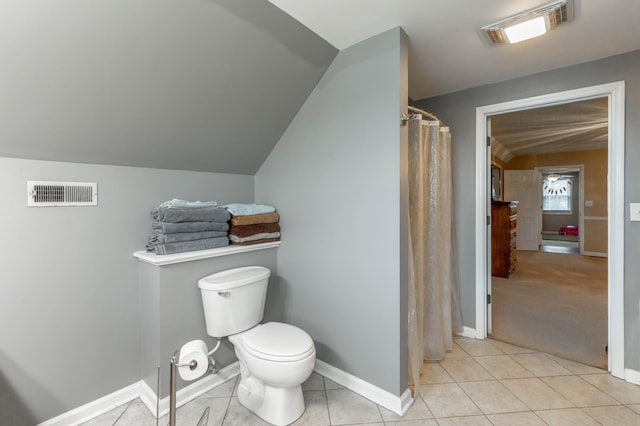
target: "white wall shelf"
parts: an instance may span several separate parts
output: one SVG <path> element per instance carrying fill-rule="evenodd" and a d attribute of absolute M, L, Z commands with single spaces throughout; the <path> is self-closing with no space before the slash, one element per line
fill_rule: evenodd
<path fill-rule="evenodd" d="M 187 252 L 168 255 L 158 255 L 154 253 L 145 251 L 137 251 L 133 253 L 135 257 L 142 261 L 153 265 L 160 266 L 191 261 L 242 253 L 279 247 L 282 241 L 272 242 L 248 245 L 233 245 L 212 249 Z"/>

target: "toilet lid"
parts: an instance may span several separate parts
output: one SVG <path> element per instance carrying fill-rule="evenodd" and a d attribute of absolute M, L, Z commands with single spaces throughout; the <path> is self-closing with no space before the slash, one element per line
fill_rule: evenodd
<path fill-rule="evenodd" d="M 242 340 L 247 351 L 254 355 L 263 359 L 278 361 L 294 361 L 308 357 L 315 350 L 313 341 L 309 335 L 304 331 L 294 326 L 287 324 L 275 322 L 271 322 L 258 326 L 242 334 Z"/>

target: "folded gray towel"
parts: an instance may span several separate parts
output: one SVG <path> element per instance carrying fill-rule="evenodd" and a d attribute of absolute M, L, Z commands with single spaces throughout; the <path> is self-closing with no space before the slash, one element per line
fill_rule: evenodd
<path fill-rule="evenodd" d="M 149 245 L 153 245 L 178 242 L 189 241 L 216 237 L 227 236 L 227 231 L 209 231 L 186 233 L 173 233 L 165 234 L 157 231 L 153 231 L 149 238 Z"/>
<path fill-rule="evenodd" d="M 153 245 L 147 247 L 147 251 L 151 251 L 158 255 L 165 255 L 193 251 L 203 250 L 227 246 L 229 245 L 229 241 L 227 237 L 215 237 L 217 238 L 212 238 L 189 241 Z"/>
<path fill-rule="evenodd" d="M 154 222 L 152 225 L 153 233 L 161 233 L 165 234 L 180 233 L 188 233 L 210 231 L 227 231 L 229 228 L 229 224 L 220 222 L 194 222 L 174 223 Z"/>
<path fill-rule="evenodd" d="M 228 211 L 221 207 L 184 208 L 158 206 L 151 211 L 152 218 L 157 222 L 171 223 L 194 222 L 226 222 L 230 219 L 230 215 Z"/>

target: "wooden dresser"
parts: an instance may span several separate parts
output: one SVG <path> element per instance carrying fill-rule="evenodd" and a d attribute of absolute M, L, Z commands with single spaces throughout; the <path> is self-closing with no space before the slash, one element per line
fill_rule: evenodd
<path fill-rule="evenodd" d="M 491 210 L 491 268 L 493 276 L 508 278 L 510 273 L 515 269 L 517 261 L 516 243 L 517 229 L 517 201 L 492 201 Z"/>

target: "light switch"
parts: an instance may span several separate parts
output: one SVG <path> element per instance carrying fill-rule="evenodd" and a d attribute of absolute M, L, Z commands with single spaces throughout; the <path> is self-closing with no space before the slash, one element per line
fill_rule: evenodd
<path fill-rule="evenodd" d="M 630 220 L 633 221 L 640 221 L 640 203 L 630 203 Z"/>
<path fill-rule="evenodd" d="M 593 207 L 593 202 L 592 200 L 588 200 L 586 201 L 585 202 L 585 206 L 588 207 Z"/>

